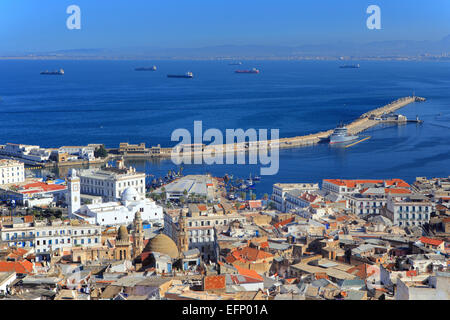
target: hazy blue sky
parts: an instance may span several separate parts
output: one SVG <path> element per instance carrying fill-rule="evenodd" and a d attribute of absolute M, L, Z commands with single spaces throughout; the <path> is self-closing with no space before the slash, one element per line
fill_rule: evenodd
<path fill-rule="evenodd" d="M 288 0 L 126 0 L 0 0 L 0 53 L 24 51 L 43 51 L 59 49 L 86 48 L 113 48 L 135 46 L 188 47 L 229 44 L 248 44 L 293 45 L 323 43 L 334 41 L 346 41 L 365 42 L 381 40 L 438 40 L 450 33 L 450 1 L 446 0 L 318 0 L 314 1 Z M 366 9 L 371 3 L 381 6 L 382 30 L 367 30 L 366 25 Z M 66 9 L 71 3 L 81 7 L 82 21 L 81 30 L 67 30 L 66 25 Z"/>

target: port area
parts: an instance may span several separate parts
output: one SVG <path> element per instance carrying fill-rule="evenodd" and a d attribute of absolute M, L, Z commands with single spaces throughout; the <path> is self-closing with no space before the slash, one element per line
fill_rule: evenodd
<path fill-rule="evenodd" d="M 247 142 L 210 146 L 198 146 L 189 150 L 191 157 L 202 156 L 214 156 L 219 150 L 223 153 L 234 153 L 273 147 L 277 145 L 281 149 L 294 148 L 310 146 L 320 143 L 327 142 L 334 129 L 301 136 L 282 138 L 278 140 L 273 140 L 253 142 Z M 380 124 L 405 124 L 410 122 L 421 123 L 422 121 L 418 119 L 413 120 L 409 120 L 404 116 L 393 113 L 411 103 L 426 101 L 425 97 L 411 96 L 398 99 L 382 107 L 367 112 L 363 114 L 357 119 L 346 125 L 349 133 L 356 135 Z M 108 149 L 111 158 L 120 157 L 127 159 L 171 158 L 172 148 L 164 148 L 157 146 L 158 152 L 144 152 L 128 154 L 119 152 L 119 149 L 115 148 Z"/>
<path fill-rule="evenodd" d="M 412 103 L 426 101 L 424 97 L 411 96 L 400 98 L 382 107 L 370 111 L 363 114 L 357 119 L 346 125 L 349 134 L 356 135 L 380 124 L 404 124 L 410 122 L 422 123 L 418 118 L 415 120 L 408 120 L 405 116 L 393 114 L 394 112 Z M 334 129 L 329 130 L 307 135 L 287 138 L 281 138 L 278 140 L 273 140 L 254 142 L 236 143 L 233 145 L 210 146 L 205 146 L 202 151 L 191 151 L 192 156 L 199 156 L 205 154 L 214 155 L 218 147 L 223 153 L 240 152 L 263 148 L 272 147 L 276 145 L 281 149 L 302 147 L 306 146 L 310 146 L 328 141 L 330 135 L 333 133 Z"/>

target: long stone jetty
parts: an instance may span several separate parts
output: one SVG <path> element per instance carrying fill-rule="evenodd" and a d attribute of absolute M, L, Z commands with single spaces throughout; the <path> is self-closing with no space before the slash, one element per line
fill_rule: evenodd
<path fill-rule="evenodd" d="M 260 148 L 275 147 L 277 144 L 279 148 L 294 148 L 314 145 L 328 138 L 333 133 L 334 129 L 328 130 L 301 136 L 282 138 L 278 140 L 274 140 L 237 143 L 227 145 L 203 146 L 202 151 L 198 150 L 198 146 L 194 149 L 188 150 L 192 156 L 204 156 L 209 155 L 214 156 L 216 150 L 224 153 L 239 152 L 253 150 Z M 414 102 L 421 102 L 426 100 L 425 98 L 414 96 L 400 98 L 384 106 L 367 112 L 363 114 L 357 119 L 346 125 L 347 129 L 350 134 L 357 134 L 377 125 L 383 123 L 405 123 L 405 120 L 391 121 L 385 121 L 380 118 L 382 115 L 389 114 Z M 164 157 L 170 157 L 172 148 L 161 148 L 161 153 L 157 154 L 138 154 L 122 155 L 125 157 L 135 158 Z"/>
<path fill-rule="evenodd" d="M 273 146 L 278 143 L 279 148 L 291 148 L 314 145 L 327 138 L 333 133 L 334 129 L 330 129 L 330 130 L 314 133 L 308 135 L 285 138 L 280 138 L 278 141 L 270 140 L 266 143 L 256 142 L 235 143 L 234 148 L 231 146 L 221 145 L 223 152 L 235 152 L 245 150 L 249 150 L 261 147 L 265 147 L 266 145 Z M 382 107 L 370 111 L 363 114 L 357 119 L 346 125 L 349 133 L 353 134 L 357 134 L 377 125 L 384 122 L 378 118 L 382 116 L 382 115 L 392 113 L 401 108 L 414 102 L 421 102 L 426 100 L 425 98 L 414 96 L 400 98 Z M 210 153 L 213 148 L 218 148 L 218 146 L 206 146 L 204 151 Z M 202 154 L 202 152 L 192 152 L 193 155 Z"/>

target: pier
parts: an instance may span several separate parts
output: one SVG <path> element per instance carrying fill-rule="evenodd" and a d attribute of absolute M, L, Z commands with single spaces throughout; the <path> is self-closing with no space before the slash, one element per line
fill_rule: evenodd
<path fill-rule="evenodd" d="M 409 120 L 403 119 L 385 121 L 379 118 L 384 115 L 392 113 L 414 102 L 422 102 L 427 100 L 424 97 L 410 96 L 398 99 L 382 107 L 370 111 L 363 114 L 357 119 L 346 126 L 350 134 L 358 134 L 381 123 L 405 123 L 411 121 L 420 122 L 420 120 Z M 288 138 L 281 138 L 278 140 L 278 146 L 280 149 L 301 147 L 314 145 L 326 139 L 333 133 L 334 129 L 329 130 L 307 135 Z M 251 143 L 245 142 L 247 143 L 235 143 L 234 148 L 226 145 L 222 145 L 223 152 L 236 152 L 244 150 L 257 149 L 261 146 L 264 147 L 265 143 L 257 142 Z M 273 146 L 277 143 L 276 141 L 269 140 L 267 145 Z M 207 150 L 209 155 L 213 147 L 206 147 L 203 153 Z M 193 155 L 199 155 L 203 152 L 192 152 Z"/>
<path fill-rule="evenodd" d="M 301 136 L 281 138 L 277 141 L 273 140 L 253 142 L 235 143 L 232 145 L 226 145 L 206 146 L 201 150 L 190 150 L 192 157 L 207 155 L 214 156 L 216 148 L 224 153 L 239 152 L 253 150 L 257 150 L 260 148 L 272 147 L 276 145 L 281 149 L 302 147 L 315 145 L 327 139 L 333 133 L 334 129 L 328 130 Z M 396 119 L 387 118 L 383 120 L 381 117 L 388 115 L 412 103 L 426 101 L 424 97 L 410 96 L 398 99 L 384 106 L 367 112 L 363 114 L 358 118 L 352 122 L 346 125 L 349 133 L 356 135 L 377 125 L 386 123 L 403 124 L 410 122 L 422 123 L 420 119 L 408 120 L 404 116 L 400 116 Z M 156 153 L 150 152 L 146 153 L 120 154 L 118 149 L 109 149 L 108 151 L 128 159 L 147 159 L 156 157 L 163 158 L 170 157 L 172 148 L 162 148 L 158 146 L 160 153 Z"/>

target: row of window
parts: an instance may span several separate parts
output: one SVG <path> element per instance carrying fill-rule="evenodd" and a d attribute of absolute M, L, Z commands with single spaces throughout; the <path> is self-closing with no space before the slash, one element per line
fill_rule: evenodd
<path fill-rule="evenodd" d="M 412 206 L 410 211 L 410 206 L 399 206 L 398 209 L 399 212 L 405 211 L 406 212 L 413 212 L 417 211 L 420 212 L 424 211 L 427 212 L 429 211 L 429 207 L 427 206 Z M 415 209 L 418 208 L 418 210 Z"/>
<path fill-rule="evenodd" d="M 400 212 L 399 217 L 399 219 L 406 219 L 406 220 L 410 219 L 410 215 L 408 214 L 401 214 Z M 417 216 L 418 221 L 419 220 L 422 220 L 422 214 L 419 213 Z M 424 220 L 428 220 L 428 214 L 424 214 L 423 217 Z M 416 219 L 416 215 L 414 213 L 412 214 L 411 215 L 411 219 Z"/>
<path fill-rule="evenodd" d="M 65 239 L 63 238 L 61 239 L 56 239 L 40 240 L 36 240 L 36 244 L 37 246 L 44 245 L 49 245 L 68 244 L 72 243 L 70 238 Z M 98 238 L 94 238 L 93 242 L 91 237 L 86 239 L 82 238 L 83 239 L 74 239 L 73 242 L 74 245 L 81 244 L 85 244 L 98 243 Z"/>

